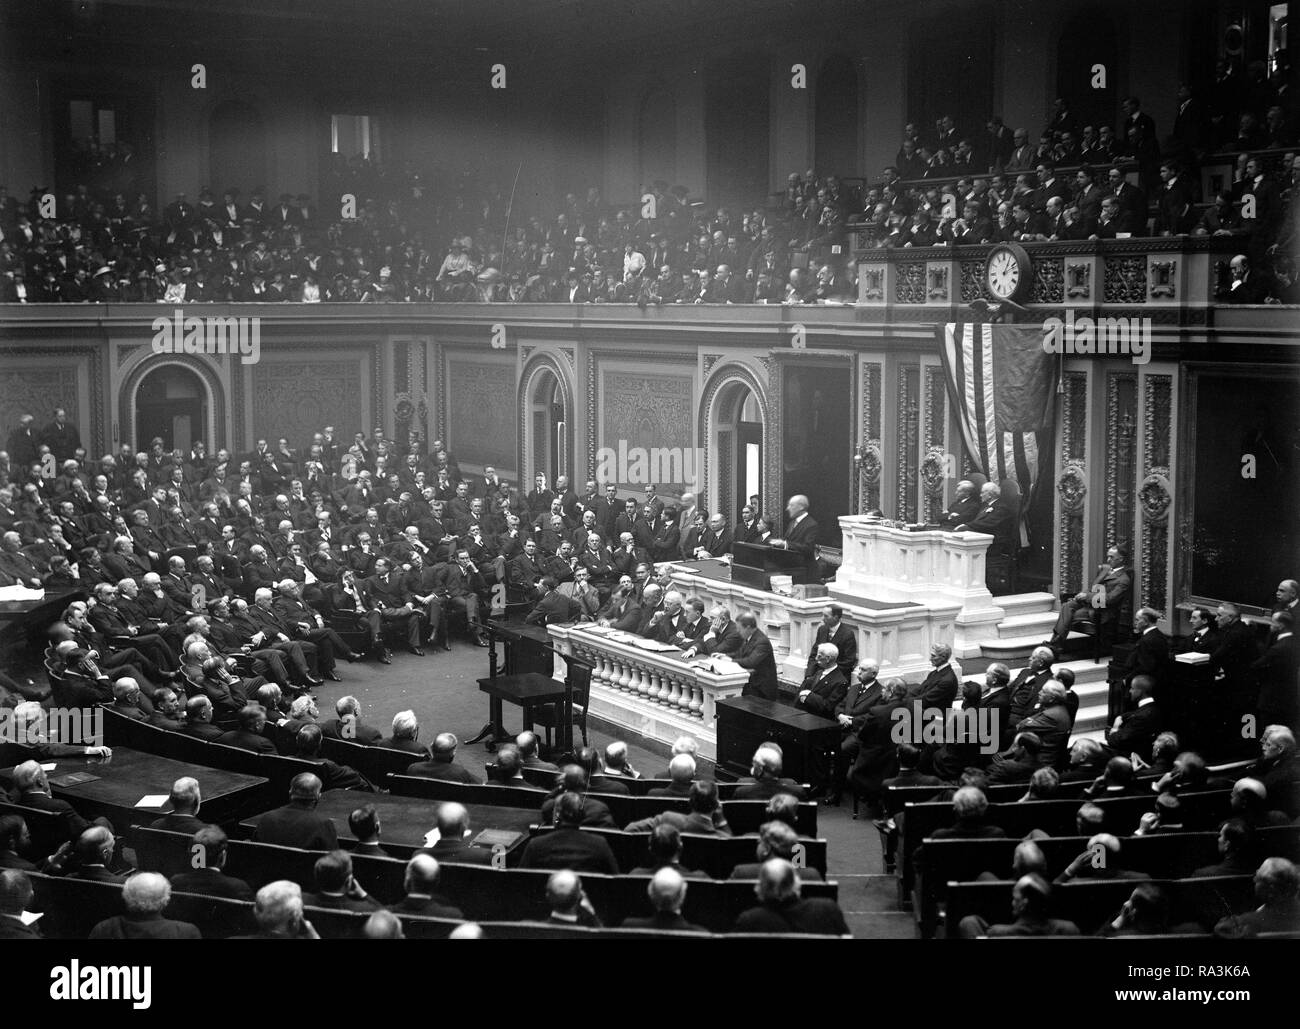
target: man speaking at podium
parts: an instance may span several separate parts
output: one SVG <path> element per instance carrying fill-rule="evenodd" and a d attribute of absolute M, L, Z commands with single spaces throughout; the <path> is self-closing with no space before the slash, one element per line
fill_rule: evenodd
<path fill-rule="evenodd" d="M 809 569 L 815 564 L 818 526 L 815 520 L 808 514 L 809 502 L 805 495 L 795 495 L 789 499 L 786 510 L 789 519 L 784 536 L 770 541 L 771 546 L 802 555 Z"/>

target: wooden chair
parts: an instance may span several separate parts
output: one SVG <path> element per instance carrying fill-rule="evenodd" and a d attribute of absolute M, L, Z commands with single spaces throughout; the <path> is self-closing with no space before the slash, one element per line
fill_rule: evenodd
<path fill-rule="evenodd" d="M 575 660 L 569 660 L 568 669 L 568 680 L 573 692 L 572 723 L 580 728 L 584 748 L 588 744 L 587 716 L 590 699 L 592 666 Z M 552 747 L 552 727 L 558 731 L 562 705 L 556 704 L 547 704 L 534 709 L 533 716 L 545 730 L 545 746 L 549 752 Z"/>

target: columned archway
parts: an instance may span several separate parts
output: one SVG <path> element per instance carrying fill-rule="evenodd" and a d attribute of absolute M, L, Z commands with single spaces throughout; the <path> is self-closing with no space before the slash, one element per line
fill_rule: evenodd
<path fill-rule="evenodd" d="M 219 445 L 217 419 L 219 387 L 206 371 L 189 362 L 177 360 L 149 361 L 124 382 L 121 409 L 123 439 L 129 439 L 137 450 L 146 449 L 153 438 L 161 438 L 165 450 L 177 448 L 188 450 L 197 440 L 204 440 L 211 452 Z"/>
<path fill-rule="evenodd" d="M 705 443 L 706 465 L 701 502 L 712 512 L 721 512 L 733 526 L 749 496 L 755 494 L 762 496 L 764 488 L 764 469 L 769 443 L 766 398 L 758 381 L 747 369 L 734 365 L 720 371 L 705 390 L 699 438 Z"/>
<path fill-rule="evenodd" d="M 545 474 L 550 484 L 561 474 L 573 478 L 572 464 L 574 425 L 574 409 L 570 384 L 557 363 L 548 356 L 540 356 L 526 367 L 520 381 L 519 406 L 521 426 L 519 435 L 520 455 L 518 470 L 520 483 L 530 483 L 536 474 Z"/>

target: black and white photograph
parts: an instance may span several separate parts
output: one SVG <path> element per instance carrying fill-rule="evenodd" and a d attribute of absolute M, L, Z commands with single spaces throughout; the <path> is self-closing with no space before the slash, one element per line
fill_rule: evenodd
<path fill-rule="evenodd" d="M 988 974 L 1007 969 L 994 938 L 1050 938 L 1079 969 L 1078 1003 L 1231 1005 L 1286 996 L 1278 941 L 1300 932 L 1300 119 L 1286 1 L 1223 0 L 0 0 L 0 940 L 33 940 L 17 982 L 38 1001 L 92 1000 L 166 1015 L 191 959 L 170 940 L 370 940 L 520 940 L 537 959 L 583 939 L 614 963 L 625 944 L 700 940 L 744 981 L 755 942 L 871 942 L 839 960 L 932 992 L 948 939 Z"/>

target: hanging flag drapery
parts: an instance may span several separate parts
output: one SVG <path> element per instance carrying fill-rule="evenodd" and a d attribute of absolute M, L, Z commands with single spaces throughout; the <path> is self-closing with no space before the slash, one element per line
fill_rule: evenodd
<path fill-rule="evenodd" d="M 991 482 L 1016 481 L 1021 498 L 1021 543 L 1027 545 L 1024 517 L 1032 502 L 1039 476 L 1039 445 L 1050 446 L 1055 410 L 1055 358 L 1044 350 L 1042 325 L 947 323 L 940 332 L 940 346 L 949 393 L 969 459 Z"/>

